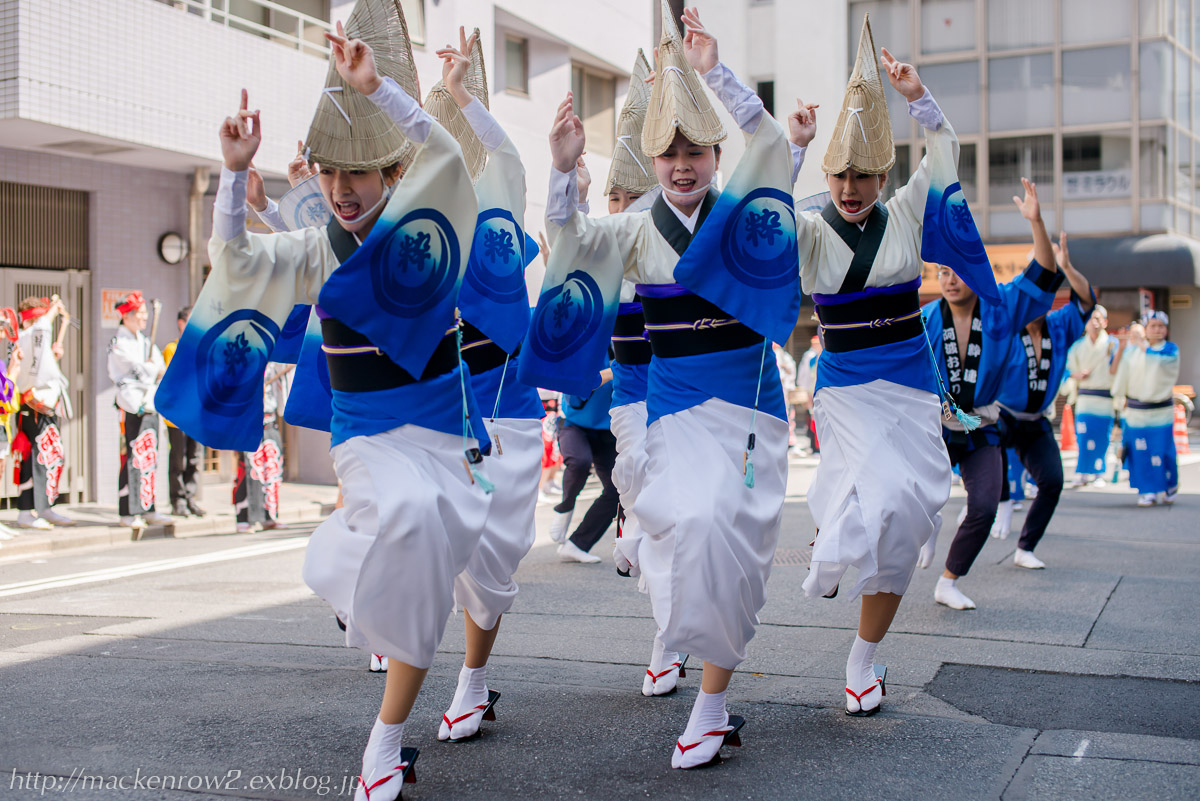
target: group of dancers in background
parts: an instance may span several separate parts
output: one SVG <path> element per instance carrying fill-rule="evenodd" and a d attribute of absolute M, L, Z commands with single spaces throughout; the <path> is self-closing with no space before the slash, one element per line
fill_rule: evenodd
<path fill-rule="evenodd" d="M 563 391 L 585 412 L 588 399 L 611 390 L 612 494 L 625 512 L 614 560 L 649 597 L 657 629 L 641 691 L 649 697 L 673 692 L 687 654 L 702 664 L 700 691 L 670 757 L 675 769 L 710 764 L 724 744 L 739 744 L 743 719 L 727 710 L 726 691 L 756 629 L 781 524 L 788 469 L 789 421 L 771 347 L 789 337 L 799 313 L 801 288 L 815 299 L 823 343 L 812 406 L 823 457 L 808 496 L 817 531 L 805 593 L 812 597 L 862 596 L 858 630 L 846 663 L 846 712 L 861 717 L 879 710 L 886 672 L 873 661 L 918 564 L 930 564 L 955 462 L 968 492 L 967 514 L 956 532 L 935 598 L 954 609 L 974 606 L 957 586 L 986 541 L 1003 492 L 1002 445 L 1012 444 L 1038 481 L 1052 482 L 1044 411 L 1055 396 L 1068 348 L 1092 313 L 1095 297 L 1062 245 L 1056 257 L 1031 182 L 1014 201 L 1034 232 L 1035 258 L 1014 282 L 997 287 L 955 177 L 959 145 L 953 129 L 913 67 L 875 49 L 867 22 L 823 169 L 830 191 L 813 206 L 793 200 L 792 187 L 816 132 L 816 106 L 799 102 L 785 129 L 726 66 L 695 8 L 684 11 L 682 36 L 666 4 L 654 74 L 639 52 L 605 190 L 610 215 L 590 218 L 581 187 L 585 132 L 568 93 L 548 136 L 553 167 L 545 220 L 550 249 L 542 294 L 530 313 L 523 274 L 537 249 L 523 231 L 525 184 L 521 156 L 489 110 L 478 32 L 440 50 L 443 77 L 421 104 L 400 2 L 359 0 L 346 25 L 330 35 L 332 65 L 301 157 L 311 169 L 292 189 L 319 195 L 318 213 L 288 217 L 288 203 L 266 200 L 251 163 L 262 137 L 261 116 L 247 102 L 221 125 L 222 166 L 209 251 L 213 268 L 185 329 L 158 396 L 158 410 L 213 448 L 257 441 L 263 371 L 293 331 L 303 340 L 286 415 L 329 429 L 345 504 L 312 534 L 304 566 L 304 581 L 332 606 L 349 644 L 388 658 L 385 692 L 365 747 L 357 798 L 389 801 L 414 777 L 416 749 L 403 746 L 406 723 L 456 602 L 464 611 L 467 653 L 437 739 L 454 743 L 475 738 L 500 697 L 487 683 L 488 658 L 518 589 L 512 576 L 532 544 L 543 448 L 538 386 Z M 1156 379 L 1173 352 L 1151 320 L 1144 343 L 1121 358 L 1115 385 L 1146 415 L 1135 440 L 1158 460 Z M 907 183 L 879 202 L 895 157 L 884 92 L 884 74 L 925 130 L 927 154 Z M 719 192 L 714 186 L 725 132 L 703 86 L 708 85 L 748 140 L 745 153 Z M 1057 496 L 1040 490 L 1022 535 L 1016 563 L 1028 568 Z M 943 300 L 920 307 L 919 288 L 924 261 L 939 261 Z M 245 230 L 248 204 L 277 232 L 261 236 Z M 1053 294 L 1065 276 L 1075 293 L 1071 304 L 1051 313 Z M 592 532 L 585 517 L 568 542 L 585 552 Z M 565 540 L 573 507 L 558 506 L 555 538 Z"/>

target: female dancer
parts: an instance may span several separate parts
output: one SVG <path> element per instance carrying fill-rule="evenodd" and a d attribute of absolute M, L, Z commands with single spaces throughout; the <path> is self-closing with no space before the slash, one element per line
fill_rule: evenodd
<path fill-rule="evenodd" d="M 1153 311 L 1144 315 L 1142 324 L 1131 326 L 1129 341 L 1124 350 L 1113 388 L 1113 397 L 1124 400 L 1122 433 L 1131 486 L 1139 492 L 1138 507 L 1173 503 L 1178 490 L 1177 452 L 1173 437 L 1174 406 L 1173 391 L 1180 369 L 1180 351 L 1176 344 L 1167 340 L 1169 319 L 1165 312 Z"/>

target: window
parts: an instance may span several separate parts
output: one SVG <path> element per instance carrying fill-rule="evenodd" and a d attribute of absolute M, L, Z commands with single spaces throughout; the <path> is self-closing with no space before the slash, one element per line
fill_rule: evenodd
<path fill-rule="evenodd" d="M 1191 49 L 1191 19 L 1190 0 L 1175 0 L 1175 10 L 1173 24 L 1175 38 L 1185 48 Z"/>
<path fill-rule="evenodd" d="M 516 94 L 528 95 L 528 39 L 507 35 L 505 39 L 505 91 Z"/>
<path fill-rule="evenodd" d="M 1165 198 L 1168 192 L 1167 185 L 1167 135 L 1165 126 L 1142 127 L 1139 149 L 1140 179 L 1140 197 L 1145 198 Z"/>
<path fill-rule="evenodd" d="M 1200 62 L 1194 62 L 1192 68 L 1192 100 L 1191 104 L 1192 118 L 1192 129 L 1194 132 L 1200 130 Z"/>
<path fill-rule="evenodd" d="M 989 60 L 989 116 L 991 130 L 1013 130 L 1050 127 L 1054 124 L 1054 102 L 1055 98 L 1052 54 L 1043 54 L 993 59 Z"/>
<path fill-rule="evenodd" d="M 1038 184 L 1039 194 L 1044 209 L 1050 205 L 1054 196 L 1054 168 L 1053 137 L 1049 135 L 991 140 L 989 158 L 990 179 L 989 200 L 995 206 L 1011 208 L 1011 197 L 1015 194 L 1020 195 L 1021 178 L 1025 177 Z"/>
<path fill-rule="evenodd" d="M 896 160 L 888 173 L 888 177 L 880 196 L 880 200 L 885 203 L 895 195 L 896 190 L 908 182 L 913 170 L 911 159 L 911 148 L 906 145 L 897 145 L 896 150 Z"/>
<path fill-rule="evenodd" d="M 1170 115 L 1172 82 L 1171 46 L 1165 42 L 1141 43 L 1139 54 L 1139 81 L 1140 115 L 1143 120 L 1166 118 Z"/>
<path fill-rule="evenodd" d="M 590 148 L 595 151 L 603 153 L 611 153 L 615 145 L 615 79 L 578 65 L 572 65 L 572 90 L 574 97 L 574 111 L 583 121 L 585 136 Z"/>
<path fill-rule="evenodd" d="M 937 102 L 959 134 L 979 133 L 980 129 L 981 97 L 978 62 L 970 61 L 925 66 L 921 67 L 921 78 L 927 85 L 936 89 Z"/>
<path fill-rule="evenodd" d="M 1003 50 L 1050 45 L 1054 40 L 1054 6 L 1044 0 L 988 0 L 988 44 L 992 50 Z"/>
<path fill-rule="evenodd" d="M 1132 195 L 1131 140 L 1127 134 L 1089 134 L 1063 136 L 1063 185 L 1062 196 L 1065 201 L 1128 197 Z"/>
<path fill-rule="evenodd" d="M 849 7 L 848 26 L 848 57 L 851 67 L 855 61 L 864 15 L 870 15 L 873 38 L 877 47 L 887 47 L 890 52 L 899 59 L 910 59 L 912 55 L 911 31 L 909 17 L 909 5 L 907 0 L 873 0 L 869 2 L 852 2 Z"/>
<path fill-rule="evenodd" d="M 414 45 L 424 45 L 426 40 L 424 0 L 400 0 L 410 38 Z"/>
<path fill-rule="evenodd" d="M 1131 5 L 1132 0 L 1104 0 L 1102 5 L 1093 0 L 1062 0 L 1062 39 L 1065 44 L 1106 41 L 1120 39 L 1128 39 L 1130 35 Z"/>
<path fill-rule="evenodd" d="M 1131 119 L 1131 79 L 1128 46 L 1117 46 L 1064 52 L 1062 56 L 1063 110 L 1063 125 L 1076 125 L 1102 122 L 1125 121 Z"/>
<path fill-rule="evenodd" d="M 958 177 L 966 200 L 970 203 L 975 203 L 977 199 L 977 146 L 973 144 L 962 144 L 960 148 L 960 155 L 958 169 Z"/>
<path fill-rule="evenodd" d="M 1191 61 L 1189 56 L 1184 50 L 1177 50 L 1175 57 L 1176 66 L 1174 80 L 1174 91 L 1175 101 L 1174 105 L 1176 121 L 1187 127 L 1190 116 L 1190 85 Z"/>
<path fill-rule="evenodd" d="M 1174 197 L 1181 204 L 1191 204 L 1193 188 L 1192 157 L 1192 141 L 1187 131 L 1177 128 L 1175 135 L 1175 147 L 1171 157 L 1171 161 L 1174 171 Z"/>
<path fill-rule="evenodd" d="M 976 45 L 976 0 L 925 0 L 921 4 L 921 33 L 922 53 L 929 54 L 975 49 Z"/>
<path fill-rule="evenodd" d="M 762 100 L 766 113 L 773 117 L 775 113 L 775 84 L 773 80 L 767 81 L 758 81 L 756 84 L 756 94 Z"/>

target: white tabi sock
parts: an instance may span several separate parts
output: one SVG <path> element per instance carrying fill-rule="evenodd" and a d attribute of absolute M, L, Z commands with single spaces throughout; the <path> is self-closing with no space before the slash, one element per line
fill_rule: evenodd
<path fill-rule="evenodd" d="M 943 575 L 938 580 L 935 590 L 935 601 L 953 609 L 962 610 L 976 609 L 976 604 L 959 589 L 956 584 L 956 579 L 948 578 Z"/>
<path fill-rule="evenodd" d="M 652 649 L 652 655 L 647 672 L 644 676 L 642 690 L 644 696 L 665 695 L 675 688 L 678 678 L 677 670 L 671 670 L 671 666 L 680 661 L 678 652 L 666 650 L 659 630 L 655 636 Z M 664 671 L 669 671 L 663 676 Z"/>
<path fill-rule="evenodd" d="M 401 746 L 405 723 L 388 724 L 377 718 L 373 726 L 362 760 L 362 778 L 368 787 L 401 764 Z M 389 801 L 399 796 L 402 783 L 399 779 L 377 788 L 378 792 L 372 790 L 371 801 Z M 358 784 L 355 799 L 366 799 L 362 784 Z M 394 786 L 395 793 L 391 792 Z"/>
<path fill-rule="evenodd" d="M 479 728 L 481 721 L 481 714 L 472 719 L 463 720 L 455 724 L 453 733 L 447 719 L 454 721 L 461 716 L 470 712 L 478 706 L 486 704 L 488 697 L 486 678 L 487 667 L 469 668 L 464 665 L 461 669 L 455 694 L 451 704 L 439 726 L 438 739 L 447 740 L 453 734 L 456 739 L 474 734 Z"/>
<path fill-rule="evenodd" d="M 687 750 L 683 751 L 678 743 L 673 753 L 672 768 L 688 768 L 707 763 L 717 754 L 724 740 L 723 736 L 704 737 L 707 733 L 717 731 L 727 726 L 729 717 L 725 705 L 726 692 L 709 694 L 700 689 L 695 702 L 687 726 L 679 741 Z"/>
<path fill-rule="evenodd" d="M 871 687 L 877 684 L 875 671 L 873 666 L 874 656 L 878 643 L 869 642 L 856 635 L 846 665 L 846 687 L 861 696 Z M 869 709 L 879 705 L 881 694 L 873 692 L 862 699 L 862 704 L 847 692 L 847 708 L 854 713 L 861 708 Z"/>

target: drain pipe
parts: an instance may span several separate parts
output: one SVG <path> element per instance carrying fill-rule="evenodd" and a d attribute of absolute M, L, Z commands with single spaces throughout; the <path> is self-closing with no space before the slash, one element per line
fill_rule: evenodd
<path fill-rule="evenodd" d="M 204 283 L 203 267 L 207 254 L 207 243 L 204 233 L 204 199 L 210 183 L 210 168 L 206 166 L 194 167 L 193 179 L 189 199 L 189 289 L 188 294 L 189 304 L 194 304 Z"/>

